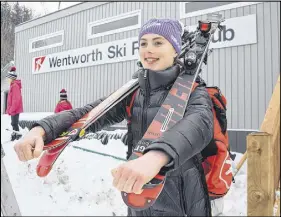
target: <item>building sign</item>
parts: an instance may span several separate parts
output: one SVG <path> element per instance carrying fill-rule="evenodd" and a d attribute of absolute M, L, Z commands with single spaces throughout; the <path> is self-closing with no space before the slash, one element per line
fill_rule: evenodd
<path fill-rule="evenodd" d="M 48 72 L 78 68 L 111 63 L 133 60 L 138 58 L 138 37 L 125 39 L 81 48 L 50 54 L 43 56 L 36 57 L 32 59 L 32 74 L 38 74 Z M 256 14 L 245 16 L 227 19 L 223 22 L 223 26 L 222 30 L 217 30 L 210 45 L 210 48 L 219 48 L 235 46 L 257 43 Z M 198 25 L 188 27 L 190 31 L 194 31 Z"/>
<path fill-rule="evenodd" d="M 43 56 L 36 57 L 32 59 L 32 74 L 38 74 L 48 72 L 78 68 L 111 63 L 126 61 L 131 60 L 138 59 L 138 37 L 130 38 L 124 40 L 120 40 L 107 43 L 90 46 L 66 51 L 63 52 L 50 54 Z"/>
<path fill-rule="evenodd" d="M 252 14 L 246 16 L 238 17 L 227 19 L 222 23 L 223 27 L 222 30 L 217 30 L 210 45 L 210 48 L 219 48 L 237 46 L 257 43 L 257 39 L 256 18 L 256 14 Z M 190 31 L 194 31 L 196 29 L 197 25 L 195 25 L 188 28 Z"/>

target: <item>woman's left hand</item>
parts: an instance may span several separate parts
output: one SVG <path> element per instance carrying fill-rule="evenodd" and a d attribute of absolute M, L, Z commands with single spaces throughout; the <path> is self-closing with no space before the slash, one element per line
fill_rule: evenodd
<path fill-rule="evenodd" d="M 170 159 L 168 155 L 161 151 L 155 151 L 153 150 L 138 158 L 134 160 L 129 161 L 119 166 L 111 171 L 113 178 L 113 184 L 119 191 L 123 191 L 127 193 L 132 193 L 139 194 L 143 191 L 142 187 L 151 180 L 159 173 L 160 169 L 168 163 Z"/>

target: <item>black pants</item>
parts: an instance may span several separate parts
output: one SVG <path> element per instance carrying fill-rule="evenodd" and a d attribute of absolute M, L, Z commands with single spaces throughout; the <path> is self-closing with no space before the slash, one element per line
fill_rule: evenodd
<path fill-rule="evenodd" d="M 11 116 L 11 124 L 13 128 L 14 131 L 19 131 L 19 124 L 18 126 L 19 122 L 19 114 L 15 114 L 17 115 Z"/>

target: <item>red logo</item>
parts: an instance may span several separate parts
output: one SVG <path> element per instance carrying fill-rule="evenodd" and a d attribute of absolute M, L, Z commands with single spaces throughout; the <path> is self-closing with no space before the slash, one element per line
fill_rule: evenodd
<path fill-rule="evenodd" d="M 35 58 L 35 71 L 39 71 L 44 61 L 46 56 L 42 56 L 44 57 L 39 57 Z"/>

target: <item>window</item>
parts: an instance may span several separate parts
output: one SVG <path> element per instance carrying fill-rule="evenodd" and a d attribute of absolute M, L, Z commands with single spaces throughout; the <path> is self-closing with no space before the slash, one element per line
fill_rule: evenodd
<path fill-rule="evenodd" d="M 255 4 L 262 3 L 263 2 L 180 2 L 180 18 L 194 17 L 197 16 L 220 11 L 227 10 L 235 8 L 247 6 Z"/>
<path fill-rule="evenodd" d="M 30 53 L 33 52 L 46 49 L 63 45 L 64 37 L 64 30 L 56 32 L 50 34 L 44 35 L 36 38 L 30 39 L 29 44 L 29 51 Z"/>
<path fill-rule="evenodd" d="M 88 39 L 112 34 L 131 30 L 136 29 L 141 27 L 141 10 L 138 10 L 122 14 L 117 16 L 111 17 L 93 22 L 88 24 Z"/>

